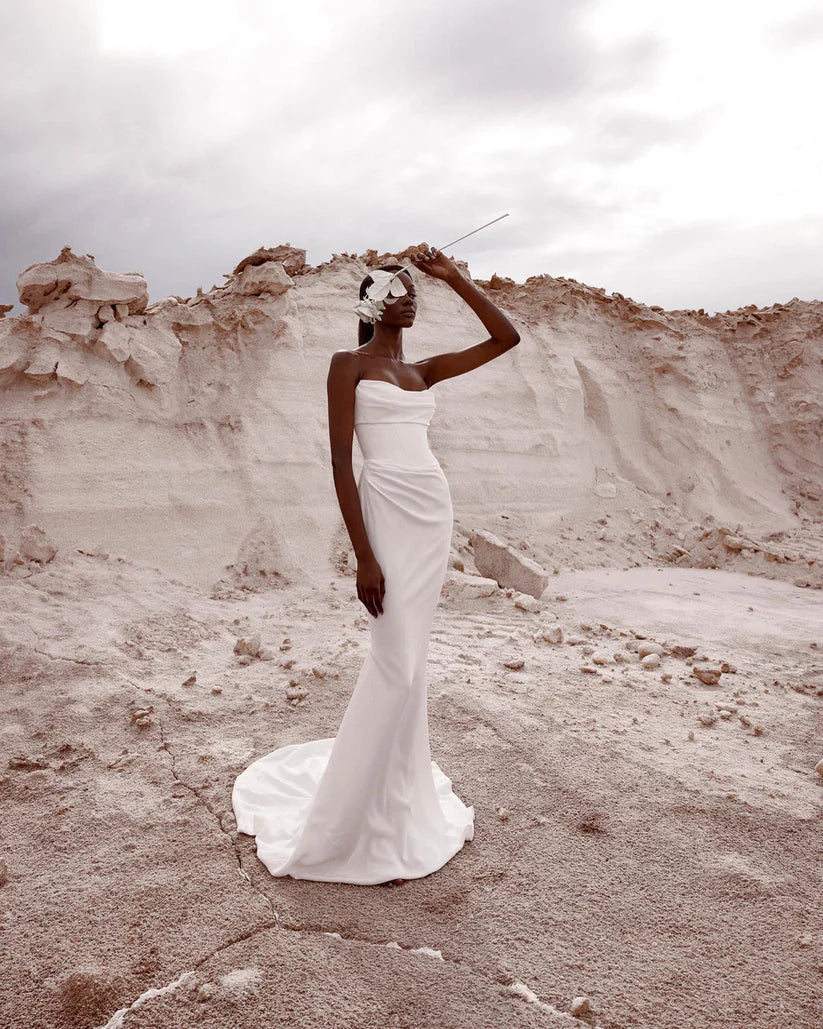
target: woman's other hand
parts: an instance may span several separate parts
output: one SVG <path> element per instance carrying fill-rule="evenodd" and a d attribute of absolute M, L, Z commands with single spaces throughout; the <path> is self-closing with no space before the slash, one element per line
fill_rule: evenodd
<path fill-rule="evenodd" d="M 424 243 L 417 247 L 418 255 L 412 258 L 413 265 L 432 277 L 448 281 L 461 274 L 450 258 L 446 257 L 441 251 Z"/>
<path fill-rule="evenodd" d="M 357 592 L 358 598 L 364 605 L 374 618 L 383 613 L 383 600 L 385 593 L 385 583 L 381 567 L 375 558 L 358 561 L 357 570 Z"/>

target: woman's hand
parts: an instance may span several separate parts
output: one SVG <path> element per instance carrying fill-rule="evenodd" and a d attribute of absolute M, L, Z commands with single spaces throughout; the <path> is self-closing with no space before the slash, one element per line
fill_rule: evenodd
<path fill-rule="evenodd" d="M 417 248 L 419 254 L 411 260 L 413 265 L 431 276 L 448 282 L 461 274 L 455 264 L 439 250 L 424 243 Z"/>
<path fill-rule="evenodd" d="M 376 559 L 372 558 L 358 561 L 357 572 L 357 596 L 374 618 L 383 613 L 383 600 L 385 593 L 385 584 L 382 570 Z"/>

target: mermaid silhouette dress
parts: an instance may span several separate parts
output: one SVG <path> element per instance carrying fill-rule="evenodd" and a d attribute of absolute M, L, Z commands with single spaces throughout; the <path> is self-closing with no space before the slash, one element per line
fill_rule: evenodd
<path fill-rule="evenodd" d="M 364 458 L 357 487 L 369 542 L 386 580 L 382 614 L 370 620 L 370 645 L 336 736 L 281 747 L 251 763 L 236 779 L 231 797 L 239 832 L 255 836 L 258 856 L 273 876 L 367 885 L 423 877 L 444 866 L 474 835 L 474 810 L 453 793 L 451 781 L 431 757 L 428 724 L 427 663 L 430 632 L 447 565 L 454 518 L 448 481 L 428 443 L 427 429 L 436 406 L 432 390 L 410 391 L 383 380 L 361 379 L 355 387 L 354 431 Z"/>

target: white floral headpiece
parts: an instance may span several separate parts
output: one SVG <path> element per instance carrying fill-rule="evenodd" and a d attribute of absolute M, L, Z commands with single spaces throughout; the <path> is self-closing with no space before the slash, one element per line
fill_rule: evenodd
<path fill-rule="evenodd" d="M 386 305 L 394 302 L 407 291 L 403 282 L 398 278 L 401 273 L 411 267 L 411 263 L 394 272 L 377 269 L 369 273 L 374 281 L 367 289 L 364 296 L 353 308 L 362 321 L 373 323 L 380 320 Z M 509 215 L 504 214 L 497 218 L 446 244 L 439 251 L 435 248 L 429 248 L 431 253 L 443 253 L 445 249 Z"/>
<path fill-rule="evenodd" d="M 394 303 L 398 298 L 407 293 L 405 285 L 399 277 L 400 271 L 393 272 L 377 269 L 370 272 L 373 282 L 367 289 L 364 296 L 353 308 L 363 322 L 376 323 L 382 316 L 386 304 Z"/>

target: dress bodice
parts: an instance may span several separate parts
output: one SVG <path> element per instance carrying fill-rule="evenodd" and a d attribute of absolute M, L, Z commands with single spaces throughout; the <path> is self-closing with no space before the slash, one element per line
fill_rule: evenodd
<path fill-rule="evenodd" d="M 384 461 L 410 466 L 431 466 L 439 463 L 429 447 L 427 430 L 435 409 L 435 398 L 431 389 L 410 391 L 384 380 L 360 379 L 355 388 L 354 427 L 359 446 L 365 460 Z"/>

